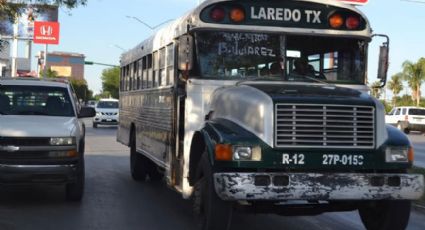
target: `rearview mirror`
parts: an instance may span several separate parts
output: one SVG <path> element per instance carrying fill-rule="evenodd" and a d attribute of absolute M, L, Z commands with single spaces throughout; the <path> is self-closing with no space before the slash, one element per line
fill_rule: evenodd
<path fill-rule="evenodd" d="M 377 78 L 380 79 L 381 83 L 381 87 L 384 87 L 386 83 L 387 79 L 387 75 L 389 59 L 389 37 L 386 35 L 376 34 L 371 37 L 378 36 L 386 38 L 387 41 L 383 43 L 380 47 L 379 57 L 378 70 L 378 74 Z"/>
<path fill-rule="evenodd" d="M 78 114 L 78 118 L 94 117 L 96 114 L 95 109 L 91 107 L 82 107 L 79 113 Z"/>
<path fill-rule="evenodd" d="M 192 69 L 193 67 L 193 37 L 190 35 L 184 35 L 179 38 L 178 57 L 178 67 L 180 71 L 188 71 Z"/>

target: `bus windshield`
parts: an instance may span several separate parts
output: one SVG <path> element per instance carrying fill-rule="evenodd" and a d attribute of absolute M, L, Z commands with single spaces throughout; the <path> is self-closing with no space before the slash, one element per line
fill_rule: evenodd
<path fill-rule="evenodd" d="M 203 79 L 217 79 L 242 80 L 251 78 L 274 81 L 319 82 L 343 84 L 365 84 L 365 78 L 366 58 L 367 42 L 358 39 L 325 37 L 299 36 L 259 33 L 223 32 L 213 32 L 204 31 L 196 33 L 197 58 L 199 74 Z"/>

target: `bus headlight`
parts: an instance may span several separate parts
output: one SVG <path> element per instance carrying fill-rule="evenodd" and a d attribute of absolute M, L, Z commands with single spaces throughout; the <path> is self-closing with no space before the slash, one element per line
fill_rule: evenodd
<path fill-rule="evenodd" d="M 247 146 L 233 146 L 229 144 L 216 144 L 215 147 L 215 159 L 219 161 L 260 161 L 262 160 L 262 156 L 261 147 L 257 146 L 253 147 Z"/>
<path fill-rule="evenodd" d="M 234 146 L 233 151 L 233 160 L 238 161 L 261 161 L 262 156 L 261 152 L 261 148 L 258 146 L 254 147 L 240 146 Z"/>
<path fill-rule="evenodd" d="M 386 154 L 385 158 L 387 163 L 406 163 L 410 161 L 411 159 L 413 162 L 413 150 L 406 147 L 388 147 L 387 146 L 385 155 Z"/>

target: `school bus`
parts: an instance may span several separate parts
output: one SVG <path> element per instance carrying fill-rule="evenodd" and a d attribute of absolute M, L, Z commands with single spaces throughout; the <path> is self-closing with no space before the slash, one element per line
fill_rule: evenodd
<path fill-rule="evenodd" d="M 246 0 L 242 1 L 206 0 L 185 15 L 169 24 L 124 54 L 121 59 L 119 128 L 116 140 L 130 147 L 130 165 L 132 178 L 137 181 L 163 180 L 186 199 L 192 198 L 200 229 L 229 229 L 233 211 L 250 211 L 288 215 L 312 215 L 333 211 L 358 210 L 365 227 L 369 229 L 405 229 L 409 220 L 411 201 L 420 197 L 424 190 L 423 176 L 406 173 L 413 163 L 413 149 L 407 137 L 395 128 L 385 125 L 383 105 L 369 94 L 367 73 L 368 47 L 373 38 L 385 39 L 379 51 L 378 77 L 385 86 L 388 63 L 389 41 L 387 36 L 373 34 L 367 18 L 356 6 L 339 1 L 323 0 Z"/>

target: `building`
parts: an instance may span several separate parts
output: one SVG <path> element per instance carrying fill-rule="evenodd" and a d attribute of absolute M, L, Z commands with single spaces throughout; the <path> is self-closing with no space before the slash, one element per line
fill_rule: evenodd
<path fill-rule="evenodd" d="M 56 72 L 58 77 L 70 78 L 78 80 L 84 80 L 84 71 L 85 55 L 77 53 L 65 52 L 49 52 L 47 58 L 47 69 L 49 69 Z M 37 57 L 38 59 L 38 70 L 42 71 L 44 66 L 44 55 L 41 51 Z"/>
<path fill-rule="evenodd" d="M 10 47 L 8 42 L 4 42 L 0 51 L 0 77 L 4 77 L 10 75 Z"/>

